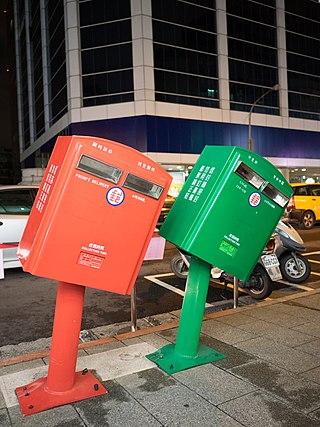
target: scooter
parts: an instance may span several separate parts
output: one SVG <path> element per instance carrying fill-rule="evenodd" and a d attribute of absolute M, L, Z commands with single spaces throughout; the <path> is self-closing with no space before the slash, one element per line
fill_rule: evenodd
<path fill-rule="evenodd" d="M 309 262 L 301 253 L 306 251 L 303 241 L 298 232 L 284 219 L 281 219 L 278 224 L 275 231 L 280 237 L 282 243 L 276 249 L 276 254 L 280 263 L 280 268 L 283 278 L 289 282 L 299 284 L 308 279 L 311 269 Z"/>
<path fill-rule="evenodd" d="M 247 282 L 239 281 L 239 286 L 247 291 L 248 294 L 253 298 L 258 300 L 266 298 L 272 293 L 273 287 L 273 282 L 283 279 L 279 266 L 279 262 L 275 252 L 277 247 L 281 244 L 279 235 L 274 234 L 270 239 L 259 260 Z M 171 259 L 171 270 L 177 277 L 187 279 L 190 262 L 190 256 L 180 251 Z M 234 282 L 234 277 L 222 270 L 216 267 L 212 267 L 211 272 L 211 277 L 218 280 L 226 285 Z"/>

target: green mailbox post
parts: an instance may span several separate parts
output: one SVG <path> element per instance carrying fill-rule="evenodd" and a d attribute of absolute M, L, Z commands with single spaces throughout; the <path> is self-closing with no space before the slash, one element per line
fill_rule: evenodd
<path fill-rule="evenodd" d="M 169 241 L 192 256 L 177 338 L 176 345 L 169 345 L 147 357 L 168 372 L 174 372 L 225 357 L 208 347 L 198 345 L 210 274 L 211 265 L 214 265 L 244 281 L 248 279 L 281 216 L 292 194 L 290 185 L 276 167 L 259 155 L 250 151 L 236 147 L 220 146 L 206 146 L 200 156 L 170 212 L 159 233 Z"/>

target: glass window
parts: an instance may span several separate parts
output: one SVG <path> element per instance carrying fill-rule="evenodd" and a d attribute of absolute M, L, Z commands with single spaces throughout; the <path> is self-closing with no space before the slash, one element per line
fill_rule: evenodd
<path fill-rule="evenodd" d="M 267 46 L 276 47 L 276 28 L 258 23 L 250 21 L 234 16 L 228 15 L 227 17 L 228 37 L 239 39 Z"/>
<path fill-rule="evenodd" d="M 229 38 L 228 41 L 228 50 L 229 58 L 242 59 L 251 62 L 274 66 L 277 67 L 277 49 L 273 48 L 266 47 L 248 42 Z"/>
<path fill-rule="evenodd" d="M 285 10 L 288 12 L 295 14 L 299 16 L 304 16 L 310 19 L 320 22 L 320 7 L 319 2 L 315 2 L 308 0 L 285 0 Z"/>
<path fill-rule="evenodd" d="M 100 0 L 89 0 L 88 2 L 80 1 L 80 22 L 82 72 L 83 72 L 82 82 L 83 86 L 83 105 L 87 106 L 109 104 L 119 102 L 127 102 L 133 100 L 133 73 L 132 52 L 131 17 L 130 0 L 121 0 L 113 4 Z"/>
<path fill-rule="evenodd" d="M 295 110 L 300 110 L 306 112 L 310 112 L 317 113 L 319 120 L 320 106 L 320 96 L 314 96 L 301 94 L 297 93 L 289 92 L 289 105 L 290 109 Z"/>
<path fill-rule="evenodd" d="M 289 31 L 302 34 L 317 39 L 319 38 L 320 28 L 320 22 L 313 21 L 309 19 L 304 18 L 304 15 L 300 16 L 292 15 L 290 13 L 286 13 L 285 17 L 286 23 L 286 30 Z M 310 3 L 312 2 L 307 2 Z"/>
<path fill-rule="evenodd" d="M 88 27 L 81 28 L 81 45 L 82 49 L 102 46 L 121 43 L 131 41 L 131 20 L 124 20 L 120 21 L 108 23 L 104 23 Z"/>
<path fill-rule="evenodd" d="M 227 8 L 227 13 L 232 14 L 236 16 L 245 18 L 254 21 L 264 23 L 275 26 L 275 9 L 271 8 L 266 5 L 259 4 L 255 2 L 244 0 L 241 1 L 237 0 L 227 0 L 226 4 Z"/>
<path fill-rule="evenodd" d="M 311 58 L 304 56 L 294 54 L 290 53 L 287 53 L 287 69 L 297 71 L 311 75 L 318 76 L 320 75 L 320 58 Z"/>
<path fill-rule="evenodd" d="M 188 104 L 189 105 L 202 105 L 215 108 L 219 106 L 218 96 L 217 69 L 217 54 L 215 18 L 215 2 L 190 2 L 175 0 L 152 0 L 153 33 L 155 89 L 155 98 L 159 101 Z"/>
<path fill-rule="evenodd" d="M 64 16 L 64 4 L 63 0 L 46 0 L 46 5 L 48 28 L 48 50 L 49 72 L 49 94 L 50 124 L 52 125 L 67 112 L 67 92 L 66 69 L 65 39 Z"/>
<path fill-rule="evenodd" d="M 0 191 L 0 212 L 4 214 L 21 215 L 27 215 L 30 213 L 33 203 L 33 198 L 31 193 L 29 189 L 17 189 L 13 190 L 6 190 Z"/>
<path fill-rule="evenodd" d="M 260 87 L 256 86 L 230 82 L 230 100 L 231 104 L 230 108 L 233 110 L 244 111 L 249 111 L 253 103 L 264 93 L 268 91 L 269 87 Z M 254 106 L 254 112 L 266 114 L 279 114 L 279 95 L 277 91 L 272 91 L 261 100 L 258 105 Z"/>
<path fill-rule="evenodd" d="M 287 52 L 294 52 L 313 57 L 318 59 L 320 50 L 320 39 L 315 39 L 298 34 L 291 33 L 287 31 L 286 34 Z"/>
<path fill-rule="evenodd" d="M 114 21 L 126 18 L 131 17 L 130 0 L 119 0 L 111 2 L 112 1 L 98 0 L 89 0 L 85 1 L 80 1 L 80 25 L 83 26 L 101 23 L 106 22 Z"/>
<path fill-rule="evenodd" d="M 229 59 L 229 76 L 230 80 L 235 81 L 254 84 L 270 87 L 274 86 L 278 80 L 278 76 L 276 68 L 264 66 L 247 62 Z"/>

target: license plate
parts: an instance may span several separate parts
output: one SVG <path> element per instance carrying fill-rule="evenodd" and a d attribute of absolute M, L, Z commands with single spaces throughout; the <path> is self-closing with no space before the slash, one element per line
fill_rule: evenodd
<path fill-rule="evenodd" d="M 266 269 L 266 270 L 270 277 L 272 281 L 277 281 L 282 279 L 282 275 L 279 266 L 279 261 L 276 255 L 270 254 L 272 255 L 266 255 L 261 257 L 262 262 Z"/>
<path fill-rule="evenodd" d="M 261 256 L 261 258 L 263 263 L 266 268 L 269 267 L 279 266 L 279 261 L 276 255 L 272 254 L 268 255 Z"/>

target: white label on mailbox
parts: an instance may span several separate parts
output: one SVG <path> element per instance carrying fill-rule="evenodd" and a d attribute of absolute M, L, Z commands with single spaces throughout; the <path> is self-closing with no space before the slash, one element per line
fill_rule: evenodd
<path fill-rule="evenodd" d="M 250 206 L 255 207 L 259 205 L 261 201 L 261 197 L 259 193 L 255 192 L 251 194 L 249 198 L 249 202 Z"/>
<path fill-rule="evenodd" d="M 125 197 L 125 195 L 123 189 L 119 187 L 112 187 L 107 193 L 106 198 L 109 204 L 113 205 L 111 206 L 116 206 L 120 205 L 123 201 Z"/>

